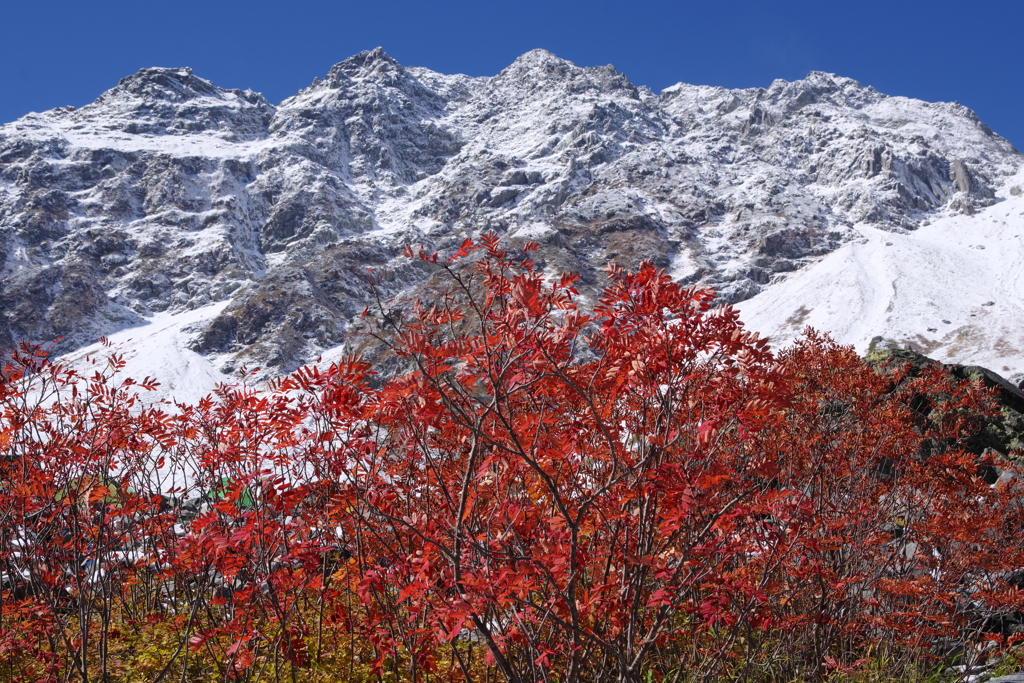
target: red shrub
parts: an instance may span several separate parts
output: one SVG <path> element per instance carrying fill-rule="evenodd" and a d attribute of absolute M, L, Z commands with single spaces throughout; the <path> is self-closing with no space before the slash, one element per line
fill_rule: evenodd
<path fill-rule="evenodd" d="M 369 365 L 352 358 L 321 371 L 306 367 L 263 392 L 227 386 L 195 406 L 141 406 L 129 384 L 102 373 L 88 380 L 31 352 L 14 358 L 0 384 L 0 438 L 7 456 L 0 496 L 0 559 L 5 577 L 0 652 L 11 679 L 25 666 L 11 642 L 39 654 L 32 675 L 129 676 L 126 661 L 143 657 L 145 629 L 172 622 L 178 634 L 152 677 L 190 676 L 197 666 L 216 668 L 220 677 L 257 680 L 266 671 L 316 678 L 354 676 L 362 665 L 403 680 L 477 678 L 496 668 L 507 681 L 637 681 L 672 676 L 820 677 L 884 646 L 889 662 L 956 639 L 978 641 L 989 618 L 1021 608 L 1005 579 L 1024 559 L 1011 530 L 1021 526 L 1014 487 L 989 488 L 960 442 L 993 407 L 983 390 L 930 371 L 916 377 L 876 373 L 852 352 L 812 333 L 776 356 L 707 291 L 682 288 L 648 263 L 634 274 L 612 267 L 608 286 L 591 314 L 581 311 L 572 275 L 550 281 L 529 261 L 510 257 L 491 235 L 445 261 L 419 254 L 447 285 L 428 303 L 389 304 L 379 336 L 408 371 L 374 388 Z"/>

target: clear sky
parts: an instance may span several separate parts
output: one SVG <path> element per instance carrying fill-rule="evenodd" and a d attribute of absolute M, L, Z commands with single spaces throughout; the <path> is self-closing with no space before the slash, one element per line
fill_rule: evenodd
<path fill-rule="evenodd" d="M 36 0 L 9 0 L 0 7 L 0 123 L 57 106 L 86 104 L 125 76 L 147 66 L 188 66 L 221 87 L 256 89 L 276 104 L 351 54 L 380 45 L 402 64 L 478 76 L 495 74 L 526 50 L 541 47 L 582 66 L 613 64 L 634 82 L 658 91 L 679 81 L 732 87 L 766 87 L 776 78 L 795 80 L 816 69 L 857 79 L 885 93 L 938 101 L 960 101 L 1021 150 L 1024 146 L 1024 0 L 833 0 L 573 1 L 547 0 L 416 2 L 401 0 L 294 0 L 285 4 L 254 0 L 178 0 L 173 2 Z"/>

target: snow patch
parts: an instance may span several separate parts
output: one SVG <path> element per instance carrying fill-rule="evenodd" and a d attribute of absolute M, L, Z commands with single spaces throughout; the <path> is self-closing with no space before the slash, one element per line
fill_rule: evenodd
<path fill-rule="evenodd" d="M 866 353 L 874 338 L 882 336 L 884 342 L 912 348 L 944 362 L 981 365 L 1008 377 L 1019 378 L 1024 372 L 1024 197 L 1011 195 L 1008 190 L 1024 181 L 1024 172 L 1008 178 L 996 204 L 973 216 L 945 215 L 907 235 L 888 232 L 866 225 L 854 226 L 863 239 L 849 243 L 737 306 L 747 327 L 770 337 L 775 345 L 790 343 L 807 325 L 829 333 L 839 342 L 853 345 L 859 353 Z"/>
<path fill-rule="evenodd" d="M 217 356 L 203 356 L 189 349 L 188 345 L 193 335 L 193 328 L 212 319 L 222 312 L 229 302 L 223 301 L 212 305 L 178 314 L 158 313 L 147 319 L 145 324 L 123 329 L 108 337 L 109 346 L 98 343 L 76 350 L 60 359 L 84 373 L 95 358 L 101 361 L 112 352 L 120 353 L 126 363 L 120 375 L 140 381 L 148 376 L 155 378 L 161 383 L 155 391 L 142 394 L 145 401 L 176 400 L 188 403 L 210 394 L 219 383 L 230 382 L 232 378 L 226 376 L 216 369 Z"/>

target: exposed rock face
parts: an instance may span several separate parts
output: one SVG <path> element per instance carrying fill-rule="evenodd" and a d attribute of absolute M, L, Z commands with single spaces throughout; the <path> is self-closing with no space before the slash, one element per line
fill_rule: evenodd
<path fill-rule="evenodd" d="M 984 419 L 981 430 L 969 438 L 964 446 L 978 456 L 993 453 L 1000 459 L 1011 458 L 1019 462 L 1024 455 L 1024 392 L 994 372 L 984 367 L 955 364 L 941 364 L 944 370 L 960 381 L 979 381 L 992 392 L 999 407 L 999 415 Z M 901 364 L 910 364 L 912 376 L 916 376 L 923 368 L 939 362 L 919 353 L 905 349 L 883 349 L 868 353 L 867 362 L 877 366 L 885 367 Z M 991 473 L 993 483 L 1002 472 L 995 468 Z"/>
<path fill-rule="evenodd" d="M 776 81 L 767 89 L 735 90 L 679 84 L 656 96 L 609 67 L 581 68 L 541 50 L 526 53 L 494 78 L 474 78 L 403 67 L 379 49 L 355 55 L 276 108 L 255 92 L 219 89 L 186 69 L 143 69 L 83 108 L 31 114 L 0 129 L 0 343 L 63 336 L 69 349 L 156 312 L 186 310 L 230 298 L 224 312 L 194 331 L 193 349 L 286 370 L 337 344 L 368 296 L 364 269 L 392 264 L 399 248 L 409 242 L 444 250 L 488 228 L 513 239 L 540 241 L 539 262 L 552 271 L 577 270 L 588 287 L 599 287 L 607 261 L 633 266 L 649 257 L 684 282 L 716 285 L 723 300 L 740 302 L 852 238 L 851 225 L 864 221 L 895 231 L 912 230 L 934 211 L 968 212 L 993 201 L 996 179 L 1021 167 L 1022 156 L 962 106 L 888 97 L 848 79 L 817 72 L 797 82 Z M 388 294 L 421 284 L 422 271 L 405 264 L 381 285 Z"/>

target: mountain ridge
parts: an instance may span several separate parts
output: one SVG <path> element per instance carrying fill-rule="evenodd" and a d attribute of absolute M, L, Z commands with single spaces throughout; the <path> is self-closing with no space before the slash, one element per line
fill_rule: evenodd
<path fill-rule="evenodd" d="M 416 293 L 424 274 L 395 257 L 407 241 L 443 250 L 487 229 L 513 240 L 537 240 L 542 268 L 581 272 L 584 298 L 599 289 L 608 260 L 630 267 L 649 257 L 683 283 L 715 286 L 722 302 L 748 302 L 866 238 L 863 230 L 910 237 L 939 220 L 972 220 L 1005 199 L 1024 157 L 964 106 L 887 96 L 844 77 L 814 71 L 803 80 L 741 90 L 676 84 L 655 95 L 610 66 L 581 68 L 544 50 L 529 51 L 493 77 L 448 75 L 401 65 L 379 48 L 352 56 L 276 107 L 252 91 L 221 89 L 186 69 L 141 69 L 81 109 L 56 109 L 0 126 L 0 343 L 64 336 L 62 352 L 84 347 L 99 336 L 164 315 L 207 309 L 211 315 L 189 322 L 188 346 L 201 360 L 228 371 L 244 362 L 284 372 L 337 348 L 366 300 L 365 267 L 395 269 L 383 286 L 390 295 Z M 768 334 L 791 328 L 760 312 Z"/>

